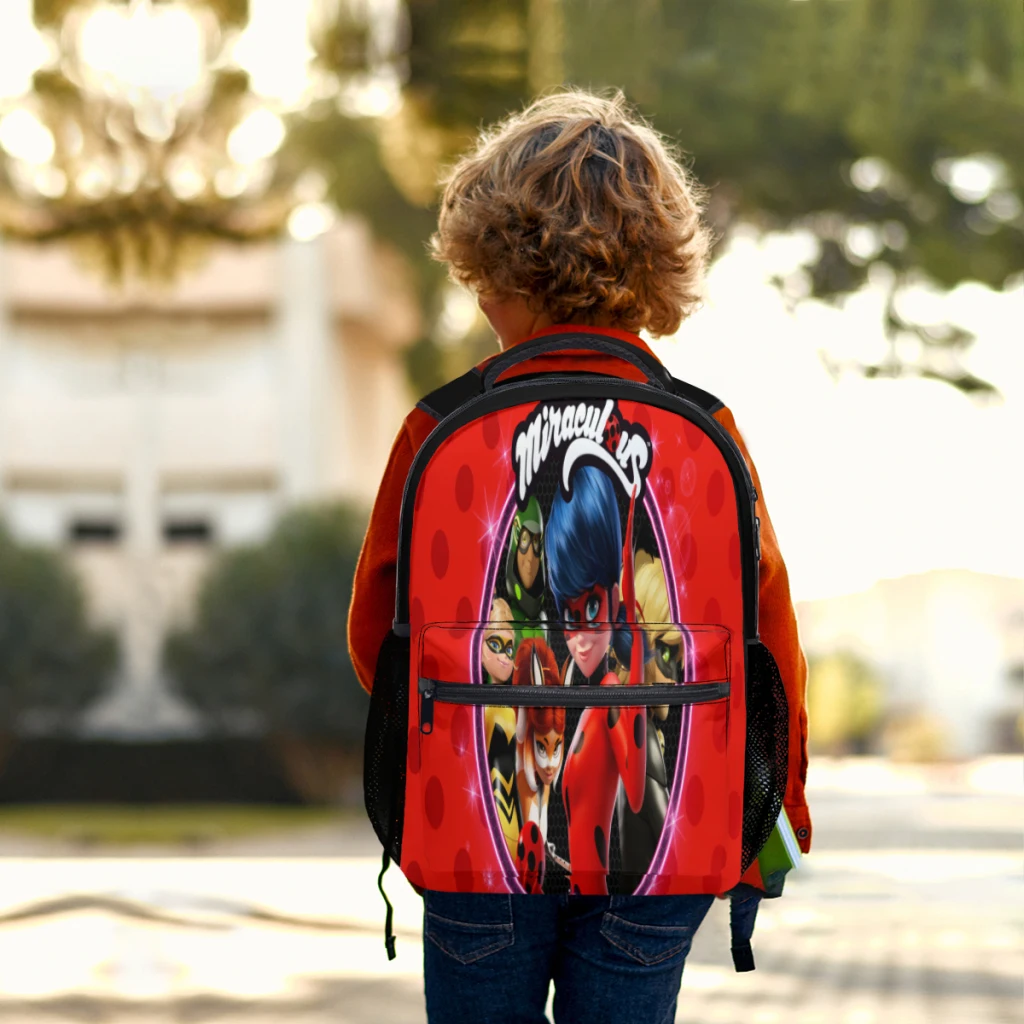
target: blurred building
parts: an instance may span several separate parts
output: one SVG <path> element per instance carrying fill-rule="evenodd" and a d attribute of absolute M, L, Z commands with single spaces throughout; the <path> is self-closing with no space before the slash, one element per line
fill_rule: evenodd
<path fill-rule="evenodd" d="M 1001 745 L 1001 731 L 1021 714 L 1024 691 L 1024 580 L 988 575 L 965 570 L 939 570 L 880 582 L 863 593 L 801 603 L 797 609 L 803 646 L 810 657 L 849 650 L 877 668 L 886 683 L 885 704 L 890 713 L 924 713 L 939 722 L 952 756 L 973 756 Z"/>
<path fill-rule="evenodd" d="M 61 249 L 7 245 L 0 253 L 0 513 L 14 537 L 26 542 L 66 548 L 82 573 L 96 620 L 116 624 L 124 640 L 124 675 L 114 693 L 88 716 L 86 732 L 103 735 L 165 735 L 193 731 L 198 723 L 161 685 L 159 652 L 166 627 L 187 615 L 203 570 L 217 547 L 257 542 L 266 537 L 284 508 L 295 503 L 338 498 L 364 503 L 371 501 L 393 436 L 409 405 L 402 351 L 419 333 L 418 308 L 398 257 L 376 245 L 361 220 L 344 220 L 316 241 L 223 249 L 171 289 L 111 291 Z"/>

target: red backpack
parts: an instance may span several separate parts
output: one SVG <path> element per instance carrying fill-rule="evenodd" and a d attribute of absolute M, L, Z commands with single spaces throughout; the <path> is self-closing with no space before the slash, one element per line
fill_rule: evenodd
<path fill-rule="evenodd" d="M 773 656 L 758 639 L 759 526 L 751 477 L 736 443 L 711 414 L 722 404 L 707 393 L 673 378 L 655 358 L 623 341 L 582 331 L 548 336 L 521 344 L 434 392 L 418 405 L 439 421 L 409 469 L 401 513 L 395 621 L 377 661 L 365 746 L 365 804 L 385 853 L 418 889 L 483 893 L 723 894 L 745 881 L 766 888 L 751 867 L 779 819 L 787 772 L 788 717 L 785 692 Z M 539 373 L 500 379 L 512 366 L 546 352 L 593 350 L 627 361 L 642 371 L 647 383 L 589 373 Z M 389 904 L 386 945 L 394 956 Z"/>

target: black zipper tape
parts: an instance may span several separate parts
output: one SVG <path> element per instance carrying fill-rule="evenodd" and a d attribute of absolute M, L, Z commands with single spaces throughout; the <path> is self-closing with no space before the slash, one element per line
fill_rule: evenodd
<path fill-rule="evenodd" d="M 555 687 L 539 687 L 498 684 L 479 685 L 444 682 L 426 677 L 419 677 L 421 733 L 428 734 L 433 731 L 433 709 L 436 701 L 473 706 L 532 707 L 620 707 L 700 704 L 726 699 L 730 692 L 730 684 L 725 681 L 703 683 L 635 686 L 627 685 Z"/>
<path fill-rule="evenodd" d="M 401 509 L 398 548 L 395 629 L 408 629 L 408 604 L 409 566 L 414 502 L 420 478 L 430 459 L 444 441 L 459 428 L 488 413 L 521 404 L 551 400 L 598 398 L 622 398 L 673 411 L 702 428 L 723 455 L 733 480 L 741 545 L 741 572 L 744 597 L 744 639 L 758 640 L 758 562 L 754 527 L 756 494 L 746 463 L 734 439 L 714 417 L 693 402 L 651 386 L 615 377 L 584 379 L 546 374 L 544 379 L 532 379 L 523 383 L 508 382 L 469 401 L 438 424 L 415 455 L 406 480 Z"/>

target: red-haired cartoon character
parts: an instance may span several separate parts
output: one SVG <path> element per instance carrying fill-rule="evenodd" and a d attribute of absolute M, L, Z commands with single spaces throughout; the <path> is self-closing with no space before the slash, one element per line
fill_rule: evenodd
<path fill-rule="evenodd" d="M 595 466 L 583 466 L 573 475 L 571 496 L 555 495 L 545 540 L 550 583 L 572 661 L 566 667 L 566 683 L 574 682 L 575 672 L 592 686 L 622 685 L 607 661 L 609 650 L 614 648 L 619 664 L 629 665 L 629 686 L 643 682 L 644 646 L 642 631 L 632 629 L 636 619 L 633 573 L 632 535 L 635 494 L 631 500 L 624 540 L 619 519 L 613 481 Z M 643 802 L 646 776 L 647 716 L 644 706 L 625 707 L 587 707 L 581 715 L 566 762 L 561 787 L 569 834 L 570 887 L 572 893 L 606 894 L 611 822 L 620 780 L 630 808 L 639 812 Z"/>
<path fill-rule="evenodd" d="M 517 847 L 517 860 L 521 881 L 528 892 L 542 892 L 550 794 L 563 764 L 566 712 L 564 707 L 520 707 L 517 714 L 516 735 L 516 773 L 518 797 L 523 819 L 523 829 Z M 513 684 L 519 686 L 560 687 L 561 683 L 556 658 L 549 646 L 542 639 L 528 638 L 522 641 L 516 653 Z"/>

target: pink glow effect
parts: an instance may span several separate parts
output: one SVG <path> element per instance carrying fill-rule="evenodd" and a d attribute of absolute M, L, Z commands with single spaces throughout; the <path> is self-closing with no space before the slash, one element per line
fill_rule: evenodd
<path fill-rule="evenodd" d="M 502 545 L 494 541 L 504 536 L 510 528 L 515 512 L 514 489 L 510 489 L 497 512 L 492 510 L 490 502 L 486 500 L 486 515 L 481 521 L 486 529 L 479 542 L 489 541 L 490 551 L 487 569 L 484 576 L 484 588 L 479 600 L 479 620 L 486 620 L 490 611 L 489 595 L 493 594 L 502 553 Z M 524 893 L 498 820 L 494 799 L 482 800 L 488 824 L 488 830 L 497 861 L 501 864 L 508 891 L 515 893 Z M 487 779 L 486 791 L 490 797 L 489 773 L 486 769 L 487 762 L 484 729 L 483 706 L 473 709 L 473 716 L 478 779 Z M 471 657 L 471 681 L 473 685 L 483 685 L 481 660 Z M 471 650 L 477 650 L 482 638 L 482 628 L 473 630 Z"/>
<path fill-rule="evenodd" d="M 662 871 L 668 850 L 675 838 L 675 830 L 680 818 L 680 805 L 682 790 L 682 782 L 686 775 L 686 765 L 692 708 L 688 706 L 683 710 L 678 751 L 666 818 L 650 867 L 635 891 L 635 895 L 647 895 L 656 878 Z M 673 621 L 680 624 L 686 651 L 685 677 L 692 679 L 695 673 L 693 644 L 688 631 L 683 627 L 675 582 L 676 578 L 661 512 L 652 493 L 648 490 L 645 499 L 645 505 L 657 538 L 668 593 L 670 612 Z M 672 512 L 677 509 L 679 505 L 673 505 Z"/>

